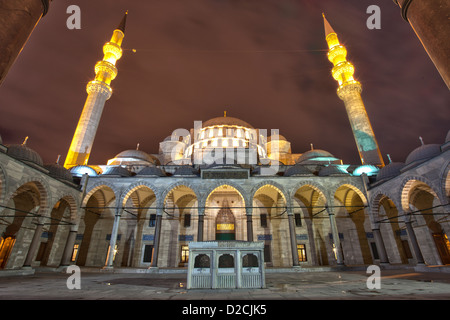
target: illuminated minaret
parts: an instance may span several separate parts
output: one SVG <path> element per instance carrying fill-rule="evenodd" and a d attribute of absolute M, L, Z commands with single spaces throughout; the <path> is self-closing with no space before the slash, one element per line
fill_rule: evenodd
<path fill-rule="evenodd" d="M 336 33 L 323 15 L 326 39 L 329 48 L 328 59 L 333 63 L 332 76 L 339 84 L 337 91 L 339 98 L 344 101 L 346 109 L 362 163 L 380 166 L 385 166 L 374 134 L 374 133 L 363 102 L 361 96 L 362 87 L 360 83 L 353 78 L 354 70 L 354 66 L 346 60 L 347 51 L 345 47 L 339 43 L 338 37 Z"/>
<path fill-rule="evenodd" d="M 100 120 L 105 103 L 112 95 L 112 90 L 110 85 L 117 75 L 118 71 L 115 65 L 122 55 L 122 50 L 121 46 L 124 36 L 127 15 L 128 11 L 124 16 L 120 24 L 114 31 L 111 40 L 103 46 L 103 51 L 104 55 L 103 60 L 98 62 L 95 66 L 95 79 L 87 84 L 86 89 L 88 95 L 80 118 L 71 144 L 63 167 L 70 168 L 74 166 L 87 164 Z"/>

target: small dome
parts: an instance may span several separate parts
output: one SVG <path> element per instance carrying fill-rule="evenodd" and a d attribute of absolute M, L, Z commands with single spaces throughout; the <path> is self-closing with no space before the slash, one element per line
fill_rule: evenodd
<path fill-rule="evenodd" d="M 390 179 L 399 175 L 400 175 L 401 171 L 400 171 L 405 165 L 404 163 L 396 162 L 392 162 L 380 169 L 380 170 L 377 176 L 376 181 L 387 180 L 385 179 Z"/>
<path fill-rule="evenodd" d="M 39 165 L 39 166 L 43 166 L 43 161 L 40 155 L 36 152 L 30 148 L 23 144 L 16 144 L 12 145 L 8 146 L 7 154 L 14 158 L 15 158 L 19 160 L 33 163 Z"/>
<path fill-rule="evenodd" d="M 152 166 L 148 166 L 139 171 L 137 175 L 140 176 L 154 176 L 161 177 L 166 176 L 162 169 Z"/>
<path fill-rule="evenodd" d="M 303 165 L 302 165 L 297 164 L 289 168 L 284 172 L 284 176 L 290 177 L 291 176 L 309 176 L 313 175 L 313 173 Z"/>
<path fill-rule="evenodd" d="M 283 135 L 277 134 L 279 135 L 272 135 L 268 137 L 267 142 L 274 141 L 287 141 L 287 140 Z"/>
<path fill-rule="evenodd" d="M 342 168 L 338 166 L 332 165 L 331 165 L 323 167 L 319 172 L 318 175 L 322 177 L 329 176 L 339 176 L 348 175 L 348 172 Z"/>
<path fill-rule="evenodd" d="M 73 182 L 73 178 L 71 173 L 69 170 L 62 166 L 58 164 L 54 163 L 55 164 L 47 164 L 43 166 L 49 171 L 50 176 L 59 180 L 64 180 L 68 181 Z"/>
<path fill-rule="evenodd" d="M 197 172 L 193 167 L 189 166 L 181 166 L 177 168 L 174 173 L 173 176 L 197 176 Z"/>
<path fill-rule="evenodd" d="M 92 168 L 86 165 L 78 165 L 80 166 L 75 166 L 70 169 L 70 174 L 71 172 L 72 176 L 78 177 L 82 177 L 84 174 L 88 174 L 88 176 L 96 176 L 98 175 L 96 171 Z"/>
<path fill-rule="evenodd" d="M 427 145 L 422 145 L 411 152 L 406 159 L 405 164 L 408 165 L 414 162 L 423 162 L 434 157 L 439 155 L 441 152 L 440 145 L 438 144 L 425 144 Z"/>
<path fill-rule="evenodd" d="M 112 166 L 107 168 L 106 168 L 102 175 L 117 176 L 124 177 L 128 177 L 132 175 L 132 173 L 128 170 L 127 169 L 120 166 Z"/>
<path fill-rule="evenodd" d="M 314 149 L 308 151 L 304 153 L 297 159 L 296 163 L 316 162 L 324 162 L 326 163 L 335 161 L 339 161 L 339 159 L 335 158 L 332 154 L 327 151 L 319 149 Z"/>
<path fill-rule="evenodd" d="M 240 119 L 232 117 L 224 116 L 226 117 L 218 117 L 205 121 L 202 125 L 203 127 L 218 126 L 224 125 L 231 126 L 242 126 L 242 127 L 254 129 L 254 127 L 248 123 Z"/>
<path fill-rule="evenodd" d="M 139 150 L 125 150 L 116 155 L 115 157 L 108 162 L 109 165 L 130 163 L 136 161 L 144 161 L 149 163 L 155 165 L 157 161 L 156 157 L 152 156 L 149 154 L 143 151 Z"/>
<path fill-rule="evenodd" d="M 363 174 L 364 173 L 368 176 L 372 176 L 377 175 L 378 171 L 379 173 L 379 168 L 373 165 L 367 164 L 359 166 L 351 173 L 355 176 L 359 176 Z"/>

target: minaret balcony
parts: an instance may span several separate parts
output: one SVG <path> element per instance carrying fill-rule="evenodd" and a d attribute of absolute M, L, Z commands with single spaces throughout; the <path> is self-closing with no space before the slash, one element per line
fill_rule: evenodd
<path fill-rule="evenodd" d="M 109 79 L 110 81 L 115 79 L 118 73 L 118 71 L 116 67 L 111 63 L 107 61 L 100 61 L 96 63 L 95 68 L 95 72 L 98 78 L 98 76 L 99 76 L 104 79 Z"/>
<path fill-rule="evenodd" d="M 112 88 L 108 85 L 105 83 L 101 81 L 93 80 L 88 83 L 86 87 L 86 90 L 89 95 L 92 94 L 101 94 L 106 96 L 106 100 L 107 100 L 111 97 L 112 93 Z"/>
<path fill-rule="evenodd" d="M 344 80 L 342 79 L 348 79 L 352 80 L 354 72 L 354 67 L 351 63 L 347 61 L 344 61 L 340 63 L 333 67 L 332 71 L 332 75 L 335 80 L 340 82 L 341 85 Z"/>
<path fill-rule="evenodd" d="M 327 54 L 329 61 L 333 63 L 333 65 L 336 65 L 341 62 L 346 61 L 347 51 L 345 47 L 341 45 L 340 45 L 333 47 Z"/>
<path fill-rule="evenodd" d="M 115 65 L 115 62 L 121 58 L 122 56 L 122 48 L 118 45 L 115 43 L 111 42 L 107 42 L 103 47 L 103 52 L 105 56 L 104 59 L 105 60 Z"/>

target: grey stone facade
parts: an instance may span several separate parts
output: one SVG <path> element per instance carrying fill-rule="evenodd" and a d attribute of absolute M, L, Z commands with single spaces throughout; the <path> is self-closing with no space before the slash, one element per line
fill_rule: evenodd
<path fill-rule="evenodd" d="M 357 173 L 364 166 L 315 165 L 316 171 L 311 170 L 312 166 L 282 166 L 280 173 L 270 176 L 260 176 L 257 165 L 252 168 L 234 165 L 201 169 L 190 166 L 180 166 L 183 170 L 161 166 L 134 174 L 121 167 L 97 175 L 92 169 L 90 176 L 72 169 L 75 184 L 52 166 L 47 166 L 28 160 L 13 158 L 15 146 L 3 147 L 0 153 L 0 203 L 3 269 L 74 264 L 82 266 L 116 268 L 122 267 L 145 268 L 186 268 L 190 259 L 186 251 L 191 241 L 216 241 L 217 214 L 226 199 L 236 220 L 230 230 L 235 240 L 264 242 L 264 259 L 266 267 L 314 266 L 343 264 L 350 265 L 379 263 L 406 264 L 424 263 L 430 265 L 447 264 L 446 237 L 450 231 L 450 226 L 447 222 L 450 190 L 449 173 L 450 152 L 448 140 L 437 148 L 422 146 L 412 152 L 404 164 L 390 164 L 378 171 L 378 176 Z M 10 252 L 5 251 L 7 237 L 15 239 Z M 202 173 L 215 171 L 222 174 L 212 179 Z M 247 172 L 235 178 L 234 172 Z"/>

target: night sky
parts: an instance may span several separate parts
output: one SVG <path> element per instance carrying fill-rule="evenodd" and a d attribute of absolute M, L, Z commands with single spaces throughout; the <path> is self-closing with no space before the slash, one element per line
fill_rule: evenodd
<path fill-rule="evenodd" d="M 336 95 L 337 84 L 331 75 L 332 64 L 327 60 L 322 15 L 323 11 L 348 51 L 348 60 L 356 66 L 355 78 L 363 84 L 362 96 L 383 156 L 390 154 L 393 161 L 403 162 L 408 154 L 420 144 L 419 135 L 427 143 L 443 143 L 450 124 L 450 96 L 447 88 L 409 24 L 400 17 L 400 9 L 389 0 L 172 0 L 106 1 L 57 0 L 52 2 L 49 12 L 39 23 L 0 88 L 0 133 L 4 144 L 19 144 L 29 135 L 27 145 L 38 152 L 46 163 L 54 162 L 60 153 L 63 163 L 86 98 L 85 86 L 94 76 L 94 64 L 103 58 L 102 47 L 119 23 L 125 11 L 129 9 L 123 56 L 118 62 L 119 76 L 112 82 L 113 96 L 106 104 L 89 163 L 102 164 L 123 150 L 134 149 L 139 142 L 141 151 L 158 154 L 159 142 L 178 128 L 192 129 L 195 119 L 204 121 L 224 114 L 242 119 L 257 128 L 278 129 L 291 143 L 293 153 L 301 153 L 310 149 L 311 142 L 315 148 L 327 150 L 346 163 L 360 164 L 357 150 L 343 103 Z M 370 30 L 366 27 L 367 7 L 374 4 L 381 8 L 381 30 Z M 81 9 L 81 30 L 69 30 L 66 26 L 68 5 L 78 5 Z"/>

